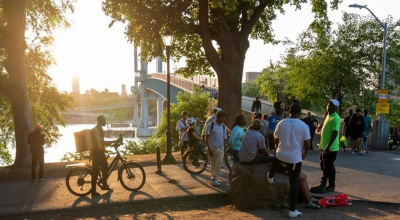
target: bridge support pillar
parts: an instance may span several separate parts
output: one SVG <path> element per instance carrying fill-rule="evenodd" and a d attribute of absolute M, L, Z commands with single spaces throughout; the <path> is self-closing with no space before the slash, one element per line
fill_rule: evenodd
<path fill-rule="evenodd" d="M 162 115 L 163 109 L 163 97 L 159 96 L 157 98 L 157 127 L 160 126 L 161 122 Z"/>

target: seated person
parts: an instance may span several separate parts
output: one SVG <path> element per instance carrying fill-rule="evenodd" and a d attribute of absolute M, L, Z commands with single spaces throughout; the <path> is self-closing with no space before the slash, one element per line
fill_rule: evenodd
<path fill-rule="evenodd" d="M 188 143 L 190 147 L 198 148 L 202 150 L 202 151 L 206 151 L 205 150 L 206 145 L 200 141 L 202 141 L 202 138 L 196 134 L 196 132 L 194 126 L 196 122 L 196 119 L 192 117 L 191 117 L 187 119 L 187 123 L 189 126 L 188 125 L 187 135 L 189 139 L 189 143 Z"/>
<path fill-rule="evenodd" d="M 239 155 L 239 159 L 241 162 L 253 164 L 264 163 L 272 162 L 274 159 L 274 157 L 269 155 L 266 148 L 264 136 L 260 133 L 262 126 L 261 120 L 255 119 L 253 122 L 251 127 L 252 129 L 245 132 L 243 136 L 242 143 L 240 149 Z"/>
<path fill-rule="evenodd" d="M 299 183 L 299 190 L 300 194 L 306 201 L 306 208 L 315 209 L 320 209 L 321 207 L 317 204 L 318 200 L 318 199 L 313 198 L 310 193 L 308 184 L 307 179 L 307 175 L 303 172 L 301 170 L 300 174 Z M 280 163 L 277 169 L 277 171 L 286 175 L 288 175 L 287 167 L 286 164 L 282 163 Z"/>

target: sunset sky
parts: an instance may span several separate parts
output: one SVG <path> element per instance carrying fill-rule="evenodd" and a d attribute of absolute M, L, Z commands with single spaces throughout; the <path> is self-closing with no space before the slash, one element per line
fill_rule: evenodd
<path fill-rule="evenodd" d="M 129 88 L 134 84 L 133 47 L 127 40 L 124 34 L 124 25 L 116 22 L 113 27 L 107 28 L 111 20 L 101 9 L 102 0 L 76 1 L 75 13 L 67 15 L 71 23 L 71 28 L 54 33 L 55 43 L 52 51 L 57 64 L 48 71 L 59 90 L 70 92 L 72 88 L 72 76 L 78 74 L 80 78 L 80 90 L 82 94 L 91 88 L 99 90 L 106 88 L 113 92 L 121 92 L 121 84 L 126 84 L 129 93 Z M 299 34 L 306 29 L 313 19 L 310 5 L 304 5 L 301 11 L 295 11 L 293 6 L 286 6 L 286 15 L 280 15 L 273 23 L 276 39 L 282 39 L 286 37 L 294 41 Z M 356 3 L 362 5 L 367 5 L 379 19 L 384 20 L 391 14 L 395 19 L 399 19 L 400 0 L 357 0 L 344 0 L 340 6 L 339 10 L 329 12 L 330 19 L 335 22 L 340 22 L 342 11 L 357 13 L 368 16 L 368 11 L 364 9 L 349 8 L 348 5 Z M 265 45 L 259 40 L 250 40 L 251 44 L 246 56 L 244 72 L 253 71 L 260 71 L 267 66 L 270 60 L 277 61 L 285 51 L 285 47 L 281 45 Z M 155 63 L 149 63 L 149 73 L 155 72 Z"/>

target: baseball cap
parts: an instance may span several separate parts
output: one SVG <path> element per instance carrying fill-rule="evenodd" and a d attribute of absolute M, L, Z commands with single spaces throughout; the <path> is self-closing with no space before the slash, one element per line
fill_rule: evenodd
<path fill-rule="evenodd" d="M 276 113 L 273 109 L 273 111 L 271 111 L 271 114 L 275 114 Z"/>
<path fill-rule="evenodd" d="M 37 124 L 34 126 L 34 128 L 35 130 L 42 129 L 41 125 Z"/>
<path fill-rule="evenodd" d="M 216 114 L 217 118 L 219 116 L 227 116 L 227 114 L 223 111 L 221 110 L 217 112 Z"/>
<path fill-rule="evenodd" d="M 331 103 L 337 107 L 339 107 L 340 104 L 338 100 L 334 99 L 330 100 Z"/>

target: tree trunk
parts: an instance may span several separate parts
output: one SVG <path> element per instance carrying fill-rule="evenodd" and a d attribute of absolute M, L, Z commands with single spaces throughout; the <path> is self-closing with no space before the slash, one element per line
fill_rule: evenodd
<path fill-rule="evenodd" d="M 226 65 L 231 67 L 228 68 L 221 73 L 218 73 L 219 89 L 218 105 L 227 113 L 227 117 L 224 123 L 230 128 L 234 124 L 235 120 L 235 116 L 240 113 L 242 113 L 241 108 L 242 95 L 241 92 L 242 81 L 243 69 L 243 65 L 236 63 Z"/>
<path fill-rule="evenodd" d="M 30 162 L 30 157 L 28 148 L 26 142 L 28 134 L 33 130 L 32 114 L 29 101 L 27 85 L 27 80 L 24 57 L 26 48 L 25 36 L 26 20 L 26 8 L 27 0 L 23 0 L 11 1 L 3 1 L 3 8 L 7 23 L 5 30 L 5 34 L 3 38 L 4 42 L 4 48 L 7 54 L 7 57 L 5 66 L 9 76 L 8 97 L 12 106 L 15 131 L 16 147 L 16 155 L 14 165 L 28 165 Z"/>

